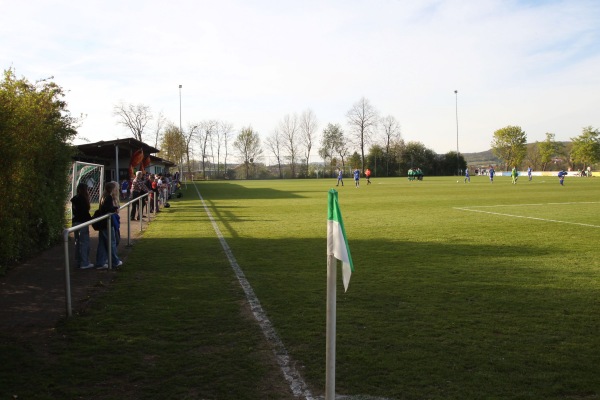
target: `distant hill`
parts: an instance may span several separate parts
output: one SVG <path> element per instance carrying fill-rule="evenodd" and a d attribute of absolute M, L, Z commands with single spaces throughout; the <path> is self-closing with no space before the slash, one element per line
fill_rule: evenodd
<path fill-rule="evenodd" d="M 486 167 L 490 165 L 501 165 L 501 160 L 496 157 L 493 153 L 491 149 L 482 152 L 472 153 L 461 153 L 469 166 L 478 167 Z M 565 141 L 556 142 L 564 147 L 566 147 L 572 142 Z M 538 143 L 537 142 L 533 143 L 528 143 L 527 147 L 534 146 Z"/>
<path fill-rule="evenodd" d="M 472 153 L 461 153 L 465 160 L 469 166 L 479 166 L 486 167 L 490 165 L 496 165 L 500 164 L 500 160 L 494 155 L 491 149 L 482 152 Z"/>

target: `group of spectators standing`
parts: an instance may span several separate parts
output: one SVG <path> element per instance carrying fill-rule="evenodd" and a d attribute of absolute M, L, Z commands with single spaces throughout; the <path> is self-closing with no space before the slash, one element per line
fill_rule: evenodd
<path fill-rule="evenodd" d="M 175 191 L 178 186 L 178 182 L 169 174 L 163 176 L 162 174 L 145 174 L 139 170 L 133 180 L 124 180 L 121 185 L 121 194 L 123 199 L 135 199 L 148 192 L 149 196 L 144 199 L 142 203 L 142 217 L 145 217 L 144 213 L 147 208 L 149 202 L 149 212 L 153 213 L 156 202 L 155 199 L 159 200 L 157 212 L 160 211 L 160 206 L 165 205 L 171 194 Z M 132 203 L 132 208 L 130 216 L 131 220 L 139 220 L 140 217 L 138 208 L 139 206 L 138 202 Z"/>
<path fill-rule="evenodd" d="M 118 256 L 117 249 L 120 239 L 120 218 L 119 214 L 120 200 L 136 199 L 145 193 L 151 193 L 142 203 L 142 210 L 139 210 L 139 201 L 132 201 L 130 220 L 137 220 L 141 217 L 145 217 L 144 213 L 150 203 L 149 211 L 154 213 L 155 195 L 158 200 L 157 205 L 165 205 L 172 192 L 178 187 L 178 182 L 167 176 L 148 174 L 138 171 L 134 179 L 130 181 L 124 180 L 120 186 L 118 182 L 112 181 L 106 183 L 100 200 L 98 212 L 93 215 L 96 217 L 111 214 L 111 220 L 110 245 L 108 237 L 108 224 L 106 220 L 102 220 L 99 224 L 94 224 L 94 229 L 98 230 L 98 245 L 95 263 L 91 263 L 89 257 L 90 244 L 89 225 L 84 226 L 74 231 L 75 245 L 75 258 L 78 268 L 87 269 L 91 268 L 108 269 L 108 250 L 111 245 L 112 267 L 117 268 L 124 264 Z M 75 196 L 71 199 L 72 207 L 72 226 L 83 224 L 94 218 L 90 214 L 90 199 L 87 183 L 80 183 L 77 187 Z M 160 206 L 155 211 L 160 212 Z"/>

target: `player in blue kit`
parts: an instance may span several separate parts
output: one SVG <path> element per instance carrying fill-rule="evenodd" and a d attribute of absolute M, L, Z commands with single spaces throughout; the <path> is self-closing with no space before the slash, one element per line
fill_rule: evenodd
<path fill-rule="evenodd" d="M 355 185 L 358 189 L 359 185 L 360 173 L 359 169 L 357 169 L 353 171 L 354 177 Z"/>
<path fill-rule="evenodd" d="M 343 172 L 340 168 L 338 175 L 337 182 L 336 186 L 339 186 L 340 182 L 342 186 L 344 186 L 343 181 Z"/>
<path fill-rule="evenodd" d="M 559 181 L 560 185 L 563 185 L 564 187 L 564 178 L 567 174 L 567 172 L 562 170 L 558 172 Z"/>
<path fill-rule="evenodd" d="M 495 176 L 495 171 L 493 167 L 490 167 L 489 172 L 490 181 L 493 185 L 494 174 Z"/>

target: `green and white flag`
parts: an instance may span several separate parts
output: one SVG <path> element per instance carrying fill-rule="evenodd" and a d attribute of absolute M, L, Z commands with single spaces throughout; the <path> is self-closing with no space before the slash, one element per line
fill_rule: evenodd
<path fill-rule="evenodd" d="M 341 213 L 338 202 L 338 192 L 331 188 L 328 194 L 328 211 L 327 234 L 327 254 L 332 255 L 337 259 L 342 261 L 343 284 L 346 292 L 348 287 L 351 275 L 354 270 L 353 264 L 350 251 L 348 244 Z"/>

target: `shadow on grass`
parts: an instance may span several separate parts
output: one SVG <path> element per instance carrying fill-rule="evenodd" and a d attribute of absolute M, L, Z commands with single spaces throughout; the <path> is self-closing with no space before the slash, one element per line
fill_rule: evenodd
<path fill-rule="evenodd" d="M 210 182 L 210 198 L 216 200 L 243 199 L 284 199 L 301 198 L 302 196 L 286 191 L 281 191 L 266 187 L 252 188 L 227 181 L 229 182 Z M 189 187 L 187 191 L 191 195 L 195 195 L 195 191 L 193 187 Z M 204 189 L 202 183 L 197 183 L 199 189 L 204 194 Z"/>

